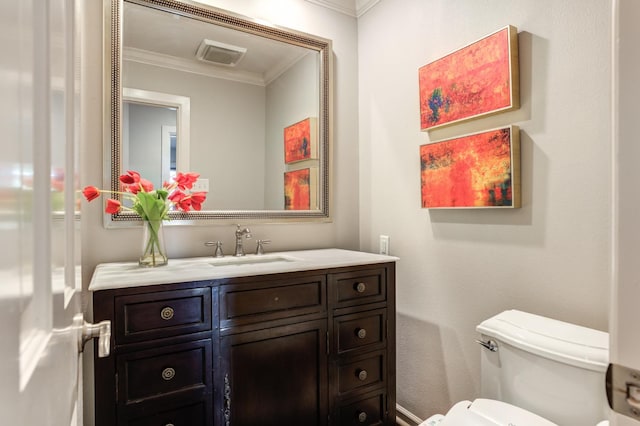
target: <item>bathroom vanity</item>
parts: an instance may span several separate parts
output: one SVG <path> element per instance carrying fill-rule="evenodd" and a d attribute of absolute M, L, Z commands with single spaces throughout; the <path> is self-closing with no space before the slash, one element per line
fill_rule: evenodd
<path fill-rule="evenodd" d="M 96 268 L 90 287 L 93 294 L 94 321 L 110 320 L 112 324 L 111 355 L 95 359 L 96 426 L 198 425 L 241 426 L 278 425 L 395 425 L 395 258 L 346 250 L 325 249 L 241 257 L 174 259 L 166 267 L 143 269 L 132 263 L 101 264 Z"/>

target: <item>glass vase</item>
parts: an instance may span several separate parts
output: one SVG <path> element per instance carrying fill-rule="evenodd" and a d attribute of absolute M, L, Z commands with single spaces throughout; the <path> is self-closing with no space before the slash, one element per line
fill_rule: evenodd
<path fill-rule="evenodd" d="M 141 255 L 139 259 L 139 265 L 143 267 L 154 267 L 166 265 L 169 262 L 166 254 L 163 220 L 157 220 L 153 221 L 143 221 L 143 234 Z"/>

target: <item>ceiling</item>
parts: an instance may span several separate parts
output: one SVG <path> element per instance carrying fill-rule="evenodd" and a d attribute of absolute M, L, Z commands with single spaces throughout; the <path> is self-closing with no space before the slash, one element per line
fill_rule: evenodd
<path fill-rule="evenodd" d="M 261 85 L 266 85 L 307 54 L 316 53 L 301 47 L 231 29 L 190 18 L 131 3 L 125 1 L 123 15 L 123 60 L 133 61 L 211 76 Z M 246 55 L 233 67 L 204 62 L 197 59 L 196 52 L 204 39 L 248 49 Z"/>

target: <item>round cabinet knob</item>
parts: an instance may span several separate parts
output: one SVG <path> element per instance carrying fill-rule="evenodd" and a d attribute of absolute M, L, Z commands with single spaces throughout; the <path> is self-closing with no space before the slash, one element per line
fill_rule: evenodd
<path fill-rule="evenodd" d="M 367 379 L 368 375 L 367 371 L 358 369 L 357 372 L 357 376 L 360 381 L 364 381 Z"/>
<path fill-rule="evenodd" d="M 356 330 L 356 334 L 358 338 L 362 339 L 366 338 L 367 333 L 365 329 L 361 328 Z"/>
<path fill-rule="evenodd" d="M 360 413 L 359 411 L 357 418 L 359 423 L 363 423 L 366 422 L 367 418 L 367 416 L 366 412 L 362 411 Z"/>
<path fill-rule="evenodd" d="M 175 376 L 176 373 L 174 369 L 169 367 L 164 369 L 163 369 L 161 374 L 163 379 L 166 381 L 168 381 L 172 380 Z"/>
<path fill-rule="evenodd" d="M 173 308 L 169 307 L 164 307 L 161 311 L 161 318 L 164 320 L 168 320 L 172 319 L 174 315 L 174 311 Z"/>
<path fill-rule="evenodd" d="M 355 285 L 355 290 L 359 293 L 363 293 L 366 289 L 366 284 L 362 282 L 360 282 Z"/>

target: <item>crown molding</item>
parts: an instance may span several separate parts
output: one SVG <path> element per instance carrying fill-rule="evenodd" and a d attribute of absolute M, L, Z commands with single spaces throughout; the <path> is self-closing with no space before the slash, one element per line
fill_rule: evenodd
<path fill-rule="evenodd" d="M 226 69 L 175 57 L 156 53 L 134 48 L 126 47 L 123 50 L 123 61 L 131 61 L 159 67 L 197 74 L 205 76 L 235 81 L 260 86 L 265 86 L 266 82 L 262 75 L 258 74 L 230 69 Z"/>
<path fill-rule="evenodd" d="M 378 3 L 381 1 L 379 0 L 356 0 L 356 5 L 357 17 L 360 17 L 373 7 Z"/>
<path fill-rule="evenodd" d="M 339 12 L 356 18 L 360 17 L 381 0 L 305 0 L 307 1 Z"/>

